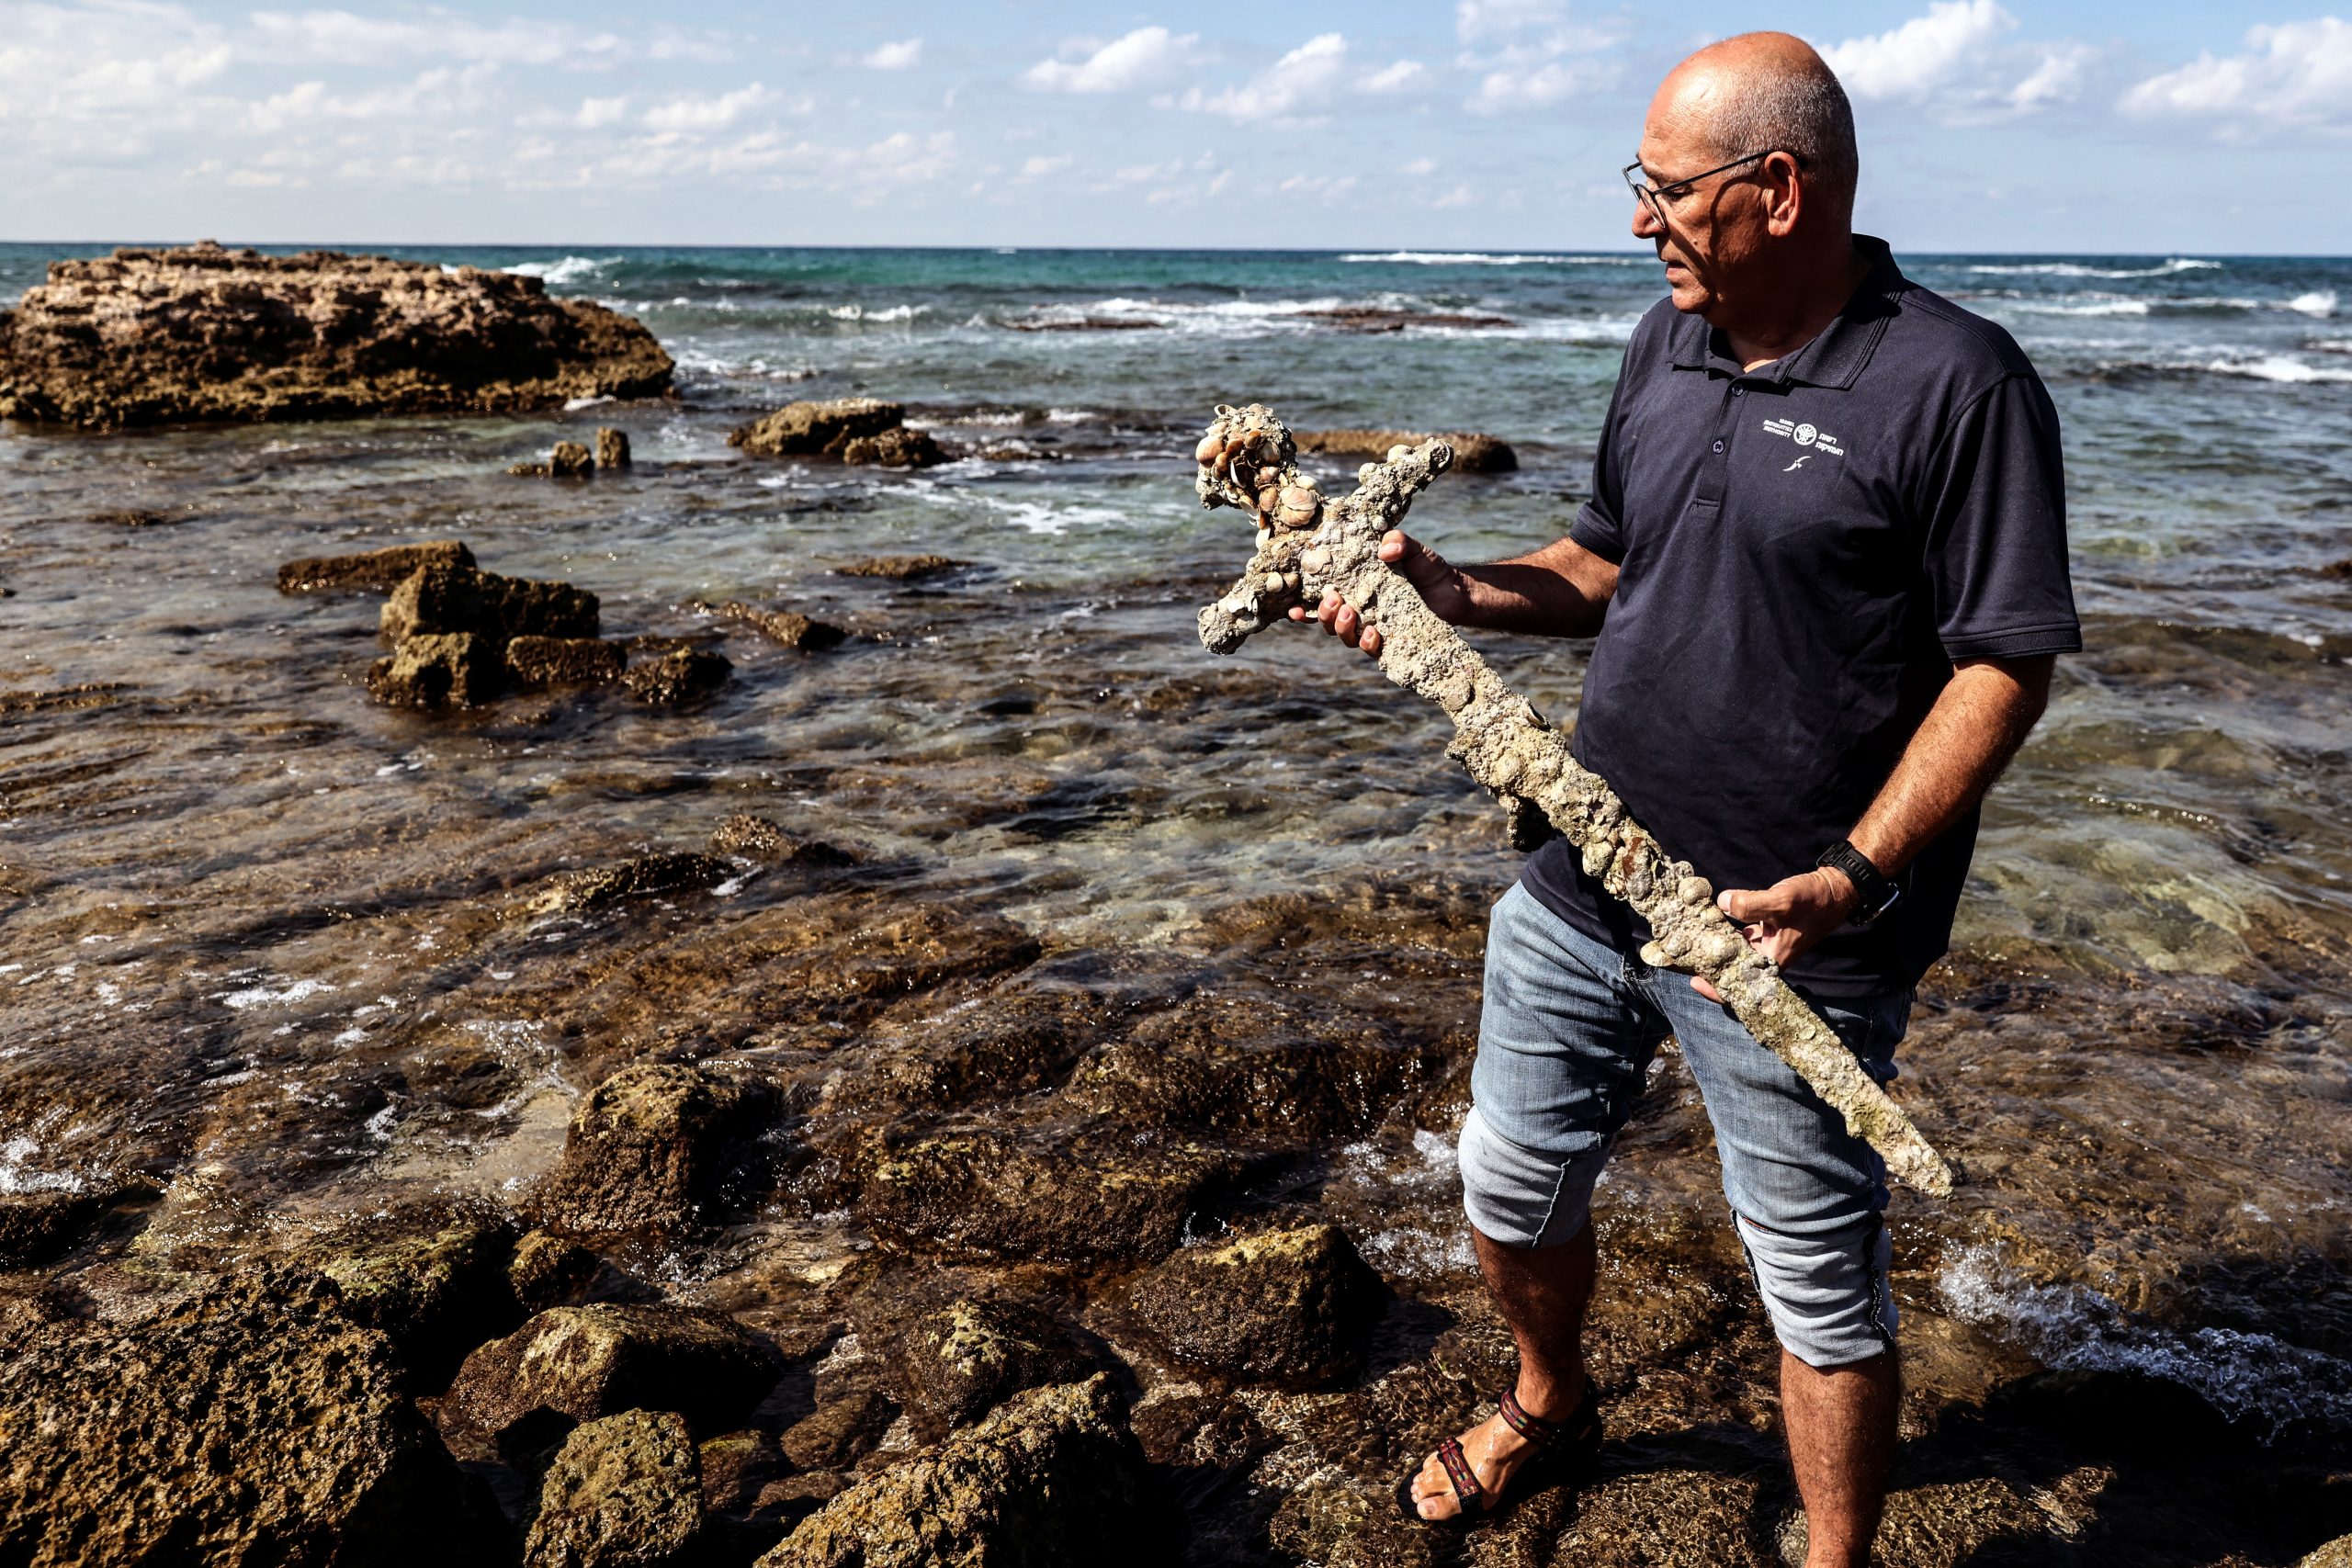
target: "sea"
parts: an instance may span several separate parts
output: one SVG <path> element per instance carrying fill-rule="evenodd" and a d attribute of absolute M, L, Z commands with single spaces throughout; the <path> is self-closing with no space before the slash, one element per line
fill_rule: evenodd
<path fill-rule="evenodd" d="M 677 360 L 677 397 L 507 416 L 89 434 L 0 430 L 0 1191 L 161 1164 L 209 1183 L 187 1235 L 418 1181 L 512 1185 L 547 1166 L 580 1085 L 557 1041 L 510 1006 L 473 903 L 566 866 L 699 841 L 722 815 L 750 809 L 887 862 L 895 890 L 1016 921 L 1057 952 L 1193 953 L 1206 981 L 1268 963 L 1268 948 L 1203 936 L 1237 902 L 1411 883 L 1480 909 L 1516 873 L 1497 811 L 1443 757 L 1444 725 L 1328 638 L 1283 628 L 1221 661 L 1199 648 L 1193 617 L 1250 555 L 1248 525 L 1195 502 L 1189 451 L 1217 404 L 1264 402 L 1293 426 L 1490 432 L 1517 451 L 1512 473 L 1448 476 L 1414 507 L 1410 527 L 1456 558 L 1491 559 L 1557 538 L 1578 508 L 1624 343 L 1663 287 L 1646 253 L 408 247 L 389 254 L 522 273 L 640 319 Z M 2015 334 L 2061 412 L 2083 654 L 2061 660 L 2051 711 L 1992 798 L 1950 962 L 1930 981 L 1898 1090 L 1978 1174 L 1976 1205 L 1905 1290 L 2048 1364 L 2149 1369 L 2269 1424 L 2352 1431 L 2352 258 L 1906 254 L 1908 276 Z M 854 634 L 839 653 L 809 657 L 729 637 L 734 680 L 704 707 L 665 714 L 599 698 L 522 697 L 448 720 L 385 712 L 356 683 L 375 648 L 373 603 L 277 594 L 273 572 L 290 557 L 462 537 L 487 570 L 569 580 L 601 595 L 608 634 L 708 635 L 704 602 L 738 598 L 801 611 Z M 955 460 L 911 473 L 743 457 L 727 434 L 794 399 L 899 399 Z M 410 1115 L 401 1094 L 345 1092 L 368 1053 L 417 1051 L 423 1013 L 526 1055 L 528 1093 L 478 1125 Z M 1350 1149 L 1363 1214 L 1444 1186 L 1443 1133 L 1404 1127 Z M 1564 723 L 1575 718 L 1584 645 L 1480 635 L 1503 673 Z M 604 424 L 629 433 L 635 472 L 560 485 L 503 471 Z M 1406 1272 L 1466 1264 L 1452 1235 L 1373 1235 L 1365 1245 Z M 49 261 L 108 246 L 0 245 L 0 300 L 39 282 Z M 842 575 L 860 558 L 914 553 L 963 563 L 919 582 Z"/>

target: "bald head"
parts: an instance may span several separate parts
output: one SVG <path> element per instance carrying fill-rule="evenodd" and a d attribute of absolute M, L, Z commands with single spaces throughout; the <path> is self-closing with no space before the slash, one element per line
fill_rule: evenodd
<path fill-rule="evenodd" d="M 1839 219 L 1849 219 L 1859 164 L 1850 104 L 1835 74 L 1810 44 L 1786 33 L 1755 32 L 1720 40 L 1693 53 L 1667 76 L 1654 102 L 1653 114 L 1668 116 L 1729 160 L 1765 150 L 1786 151 L 1799 156 L 1820 201 Z"/>

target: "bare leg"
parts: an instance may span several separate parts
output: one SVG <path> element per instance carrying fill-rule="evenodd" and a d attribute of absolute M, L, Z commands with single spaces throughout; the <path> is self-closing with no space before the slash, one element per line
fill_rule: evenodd
<path fill-rule="evenodd" d="M 1516 1341 L 1521 1365 L 1514 1394 L 1529 1414 L 1551 1421 L 1571 1416 L 1584 1394 L 1586 1379 L 1579 1339 L 1597 1270 L 1597 1246 L 1589 1222 L 1574 1239 L 1555 1247 L 1533 1249 L 1507 1247 L 1472 1229 L 1476 1251 L 1487 1283 Z M 1511 1475 L 1534 1450 L 1496 1415 L 1461 1436 L 1464 1457 L 1483 1487 L 1498 1495 Z M 1452 1518 L 1460 1506 L 1442 1462 L 1432 1454 L 1414 1480 L 1412 1493 L 1422 1518 Z"/>
<path fill-rule="evenodd" d="M 1899 1381 L 1896 1359 L 1892 1353 L 1822 1371 L 1783 1350 L 1781 1360 L 1782 1409 L 1792 1459 L 1806 1515 L 1808 1548 L 1806 1568 L 1865 1568 L 1880 1520 L 1894 1448 Z"/>

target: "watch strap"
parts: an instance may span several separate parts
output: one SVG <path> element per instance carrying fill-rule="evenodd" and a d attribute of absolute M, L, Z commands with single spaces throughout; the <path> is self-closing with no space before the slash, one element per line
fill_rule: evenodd
<path fill-rule="evenodd" d="M 1845 874 L 1856 887 L 1860 901 L 1851 918 L 1855 924 L 1868 924 L 1885 913 L 1901 897 L 1899 885 L 1881 874 L 1871 863 L 1848 840 L 1840 840 L 1816 858 L 1815 866 L 1832 866 Z"/>

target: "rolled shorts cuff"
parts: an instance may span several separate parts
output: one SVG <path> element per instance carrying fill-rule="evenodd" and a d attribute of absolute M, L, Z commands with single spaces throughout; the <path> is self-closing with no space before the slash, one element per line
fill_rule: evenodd
<path fill-rule="evenodd" d="M 1564 1157 L 1531 1151 L 1497 1133 L 1474 1105 L 1465 1117 L 1457 1145 L 1465 1213 L 1477 1232 L 1508 1247 L 1534 1247 L 1558 1246 L 1575 1238 L 1588 1224 L 1593 1190 L 1613 1140 L 1603 1140 L 1589 1152 Z"/>
<path fill-rule="evenodd" d="M 1825 1370 L 1865 1360 L 1894 1349 L 1898 1314 L 1889 1281 L 1892 1259 L 1891 1239 L 1880 1216 L 1873 1213 L 1861 1222 L 1817 1235 L 1794 1235 L 1770 1231 L 1739 1215 L 1735 1223 L 1777 1337 L 1782 1347 L 1813 1368 Z"/>

